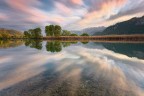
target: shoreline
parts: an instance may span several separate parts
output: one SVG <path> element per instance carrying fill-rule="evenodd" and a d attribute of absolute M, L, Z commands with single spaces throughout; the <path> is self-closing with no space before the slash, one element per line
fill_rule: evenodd
<path fill-rule="evenodd" d="M 144 42 L 144 35 L 105 35 L 103 36 L 61 36 L 57 37 L 53 36 L 49 36 L 38 38 L 10 38 L 0 39 L 1 40 L 25 40 L 29 39 L 34 40 L 49 40 L 53 41 L 53 40 L 68 41 L 88 41 L 103 42 L 120 42 L 118 41 L 127 42 Z"/>
<path fill-rule="evenodd" d="M 144 41 L 144 35 L 106 35 L 104 36 L 65 36 L 55 37 L 51 37 L 50 36 L 48 37 L 49 36 L 45 37 L 41 38 L 44 40 L 67 40 L 65 41 L 70 40 L 70 41 L 73 40 L 88 41 L 86 40 L 91 41 Z"/>

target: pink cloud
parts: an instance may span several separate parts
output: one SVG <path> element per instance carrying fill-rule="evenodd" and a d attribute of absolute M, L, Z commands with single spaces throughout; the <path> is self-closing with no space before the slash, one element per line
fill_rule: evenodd
<path fill-rule="evenodd" d="M 6 1 L 8 5 L 14 9 L 23 13 L 25 13 L 31 15 L 35 15 L 34 12 L 35 10 L 32 9 L 36 8 L 32 5 L 37 5 L 38 3 L 38 1 L 36 0 L 31 0 L 27 1 L 23 0 L 8 0 Z"/>
<path fill-rule="evenodd" d="M 11 7 L 17 11 L 18 11 L 19 14 L 19 12 L 22 13 L 17 15 L 23 15 L 21 16 L 25 15 L 27 17 L 23 18 L 21 18 L 25 21 L 36 23 L 41 23 L 50 22 L 54 22 L 59 23 L 63 21 L 64 20 L 60 17 L 54 16 L 51 15 L 53 14 L 50 14 L 44 11 L 39 9 L 40 8 L 38 8 L 34 6 L 40 4 L 41 3 L 36 0 L 31 0 L 27 1 L 21 0 L 7 0 L 7 4 Z M 59 8 L 64 11 L 67 12 L 67 11 L 69 12 L 68 8 L 66 11 L 66 8 L 63 6 L 59 4 Z M 53 18 L 54 17 L 56 18 Z"/>
<path fill-rule="evenodd" d="M 0 20 L 7 20 L 8 18 L 8 16 L 6 14 L 0 13 Z"/>
<path fill-rule="evenodd" d="M 82 5 L 83 4 L 83 0 L 71 0 L 71 1 L 73 4 Z"/>
<path fill-rule="evenodd" d="M 99 6 L 99 8 L 89 12 L 85 15 L 84 19 L 83 19 L 77 23 L 80 24 L 78 25 L 85 26 L 91 24 L 93 24 L 95 21 L 95 25 L 96 24 L 100 22 L 102 22 L 102 20 L 109 18 L 111 16 L 119 13 L 121 8 L 126 4 L 127 0 L 104 0 L 103 2 L 99 2 L 99 4 L 97 2 L 92 6 L 96 5 L 100 5 Z"/>
<path fill-rule="evenodd" d="M 123 12 L 127 13 L 129 16 L 128 10 L 131 10 L 136 8 L 142 4 L 143 0 L 138 1 L 138 3 L 133 3 L 134 0 L 53 0 L 45 3 L 49 3 L 50 6 L 46 6 L 42 0 L 5 0 L 4 2 L 8 3 L 7 4 L 12 10 L 10 14 L 13 14 L 10 16 L 8 12 L 9 12 L 9 10 L 4 14 L 0 14 L 0 19 L 3 20 L 7 20 L 8 16 L 14 18 L 10 20 L 12 20 L 16 22 L 23 23 L 30 23 L 34 24 L 36 23 L 41 25 L 45 24 L 49 24 L 53 23 L 55 24 L 59 24 L 63 26 L 68 25 L 76 26 L 78 28 L 84 28 L 90 26 L 97 26 L 103 24 L 105 24 L 103 26 L 114 23 L 117 23 L 117 20 L 113 20 L 118 18 L 124 16 Z M 112 23 L 105 23 L 110 19 L 112 19 Z M 142 9 L 142 7 L 141 7 L 136 10 Z M 52 9 L 48 10 L 50 9 L 46 9 L 50 7 Z M 117 16 L 114 18 L 112 17 Z M 138 14 L 138 13 L 139 12 L 135 13 Z"/>
<path fill-rule="evenodd" d="M 57 10 L 60 10 L 58 12 L 65 14 L 71 14 L 72 12 L 72 10 L 63 4 L 59 2 L 55 2 L 55 7 L 56 5 Z"/>

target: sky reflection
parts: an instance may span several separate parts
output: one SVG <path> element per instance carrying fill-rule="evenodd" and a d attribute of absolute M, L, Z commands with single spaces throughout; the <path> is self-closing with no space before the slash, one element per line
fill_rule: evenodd
<path fill-rule="evenodd" d="M 44 83 L 43 78 L 47 77 L 48 76 L 42 78 L 41 79 L 40 74 L 45 74 L 58 73 L 58 77 L 56 74 L 56 79 L 52 79 L 53 83 L 53 85 L 49 84 L 49 85 L 53 90 L 59 86 L 55 86 L 55 84 L 60 84 L 62 85 L 64 81 L 69 81 L 71 85 L 68 88 L 68 90 L 71 90 L 69 94 L 71 94 L 76 95 L 79 90 L 77 90 L 81 87 L 84 88 L 88 86 L 89 86 L 89 82 L 94 81 L 93 86 L 96 84 L 100 86 L 102 86 L 97 88 L 101 88 L 104 90 L 112 90 L 112 91 L 116 90 L 117 94 L 132 96 L 143 96 L 144 94 L 144 61 L 143 59 L 133 58 L 127 56 L 123 54 L 116 53 L 107 49 L 103 48 L 99 48 L 99 47 L 94 49 L 88 48 L 78 45 L 74 46 L 70 46 L 65 48 L 60 52 L 56 53 L 51 53 L 44 50 L 37 50 L 22 46 L 18 48 L 18 50 L 11 53 L 11 49 L 7 49 L 2 51 L 0 51 L 0 88 L 1 92 L 0 93 L 4 91 L 1 89 L 11 90 L 6 88 L 15 86 L 16 85 L 21 84 L 21 82 L 25 81 L 31 78 L 35 78 L 35 76 L 38 76 Z M 50 91 L 48 91 L 44 94 L 50 94 Z M 50 78 L 45 80 L 48 80 L 53 77 L 49 77 Z M 85 84 L 86 85 L 81 85 L 81 84 Z M 17 90 L 15 89 L 10 89 L 13 90 Z"/>

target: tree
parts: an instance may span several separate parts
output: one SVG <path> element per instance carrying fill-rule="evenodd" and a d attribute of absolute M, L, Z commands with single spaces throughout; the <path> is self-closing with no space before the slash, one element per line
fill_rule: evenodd
<path fill-rule="evenodd" d="M 60 36 L 61 34 L 61 27 L 59 25 L 55 25 L 54 32 L 54 36 Z"/>
<path fill-rule="evenodd" d="M 36 30 L 35 28 L 33 32 L 34 34 L 34 38 L 41 38 L 42 37 L 41 30 L 40 28 L 36 28 Z"/>
<path fill-rule="evenodd" d="M 84 34 L 81 34 L 81 36 L 88 36 L 90 35 L 86 33 L 82 33 Z"/>
<path fill-rule="evenodd" d="M 34 29 L 29 29 L 28 31 L 24 31 L 24 35 L 26 38 L 30 38 L 37 39 L 42 37 L 41 29 L 40 28 L 36 28 Z"/>
<path fill-rule="evenodd" d="M 28 31 L 29 35 L 29 38 L 34 38 L 35 37 L 34 30 L 33 29 L 29 29 Z"/>
<path fill-rule="evenodd" d="M 63 33 L 60 35 L 65 36 L 70 36 L 71 34 L 71 32 L 66 30 L 63 30 Z"/>
<path fill-rule="evenodd" d="M 24 35 L 26 38 L 30 38 L 30 33 L 29 35 L 28 31 L 24 31 Z"/>
<path fill-rule="evenodd" d="M 50 36 L 54 36 L 54 34 L 55 26 L 53 25 L 49 25 L 49 32 Z"/>
<path fill-rule="evenodd" d="M 72 33 L 74 34 L 69 35 L 72 36 L 77 36 L 79 35 Z"/>
<path fill-rule="evenodd" d="M 2 39 L 2 35 L 0 33 L 0 39 Z"/>
<path fill-rule="evenodd" d="M 46 26 L 45 29 L 46 36 L 51 36 L 49 26 Z"/>

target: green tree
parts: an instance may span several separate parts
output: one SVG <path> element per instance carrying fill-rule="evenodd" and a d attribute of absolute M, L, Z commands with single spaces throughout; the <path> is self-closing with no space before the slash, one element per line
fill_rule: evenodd
<path fill-rule="evenodd" d="M 26 38 L 30 38 L 37 39 L 42 37 L 41 29 L 40 28 L 36 28 L 34 29 L 29 29 L 28 31 L 24 31 L 24 35 Z"/>
<path fill-rule="evenodd" d="M 65 36 L 70 36 L 71 34 L 71 32 L 66 30 L 63 30 L 63 33 L 60 35 Z"/>
<path fill-rule="evenodd" d="M 74 33 L 69 36 L 78 36 L 78 35 Z"/>
<path fill-rule="evenodd" d="M 42 37 L 41 30 L 40 28 L 35 28 L 33 32 L 34 36 L 34 38 L 41 38 Z"/>
<path fill-rule="evenodd" d="M 45 30 L 46 36 L 51 36 L 51 33 L 48 25 L 47 27 L 46 25 Z"/>
<path fill-rule="evenodd" d="M 29 38 L 34 38 L 35 37 L 34 30 L 33 29 L 29 29 L 28 31 L 29 35 Z"/>
<path fill-rule="evenodd" d="M 50 36 L 54 36 L 54 34 L 55 26 L 53 25 L 49 25 L 49 32 Z"/>
<path fill-rule="evenodd" d="M 61 34 L 61 26 L 57 25 L 55 25 L 54 32 L 54 36 L 60 36 Z"/>
<path fill-rule="evenodd" d="M 24 31 L 24 37 L 29 38 L 30 38 L 30 35 L 28 31 Z"/>
<path fill-rule="evenodd" d="M 0 33 L 0 39 L 2 39 L 2 35 Z"/>
<path fill-rule="evenodd" d="M 88 36 L 90 35 L 86 33 L 82 33 L 84 34 L 81 34 L 81 36 Z"/>

